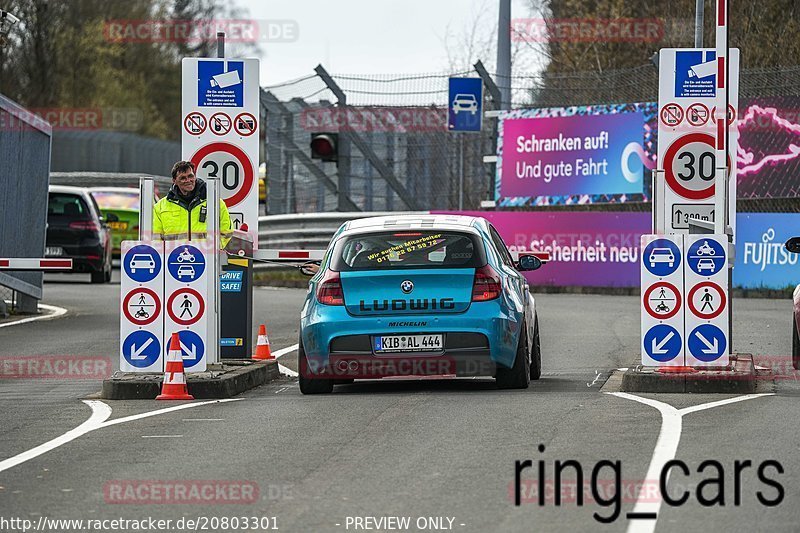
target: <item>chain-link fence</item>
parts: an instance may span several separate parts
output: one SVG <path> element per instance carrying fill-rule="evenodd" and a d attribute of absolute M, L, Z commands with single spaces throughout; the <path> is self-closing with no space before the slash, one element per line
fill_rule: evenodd
<path fill-rule="evenodd" d="M 482 77 L 484 85 L 484 111 L 498 109 L 494 77 L 477 65 L 474 71 L 404 75 L 329 75 L 321 66 L 310 76 L 262 89 L 262 101 L 267 113 L 268 213 L 273 214 L 343 210 L 403 210 L 478 209 L 482 201 L 493 199 L 494 166 L 483 159 L 496 153 L 496 119 L 488 117 L 480 134 L 455 134 L 447 131 L 448 78 L 455 76 Z M 513 108 L 561 107 L 658 101 L 658 72 L 654 62 L 624 70 L 559 74 L 545 73 L 512 77 Z M 800 66 L 783 68 L 741 70 L 739 86 L 740 102 L 788 96 L 789 105 L 796 105 L 791 97 L 800 97 Z M 794 187 L 787 187 L 778 193 L 740 199 L 739 210 L 789 212 L 800 210 Z M 309 140 L 312 133 L 339 132 L 339 164 L 310 160 Z M 531 207 L 524 209 L 651 210 L 649 202 Z"/>

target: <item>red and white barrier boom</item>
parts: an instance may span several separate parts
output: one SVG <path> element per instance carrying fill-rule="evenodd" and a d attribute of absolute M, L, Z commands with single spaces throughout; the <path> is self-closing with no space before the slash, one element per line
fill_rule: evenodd
<path fill-rule="evenodd" d="M 0 270 L 33 271 L 54 271 L 71 270 L 73 267 L 72 259 L 53 259 L 31 258 L 0 258 Z"/>

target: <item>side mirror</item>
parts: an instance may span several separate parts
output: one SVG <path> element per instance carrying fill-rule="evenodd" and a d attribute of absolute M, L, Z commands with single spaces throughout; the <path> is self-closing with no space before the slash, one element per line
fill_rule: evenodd
<path fill-rule="evenodd" d="M 518 262 L 518 271 L 531 271 L 536 270 L 543 265 L 542 261 L 537 257 L 533 255 L 520 255 Z"/>
<path fill-rule="evenodd" d="M 117 222 L 120 220 L 118 216 L 114 213 L 109 212 L 103 215 L 105 222 Z"/>
<path fill-rule="evenodd" d="M 789 252 L 794 253 L 800 253 L 800 237 L 793 237 L 785 242 L 785 247 Z"/>

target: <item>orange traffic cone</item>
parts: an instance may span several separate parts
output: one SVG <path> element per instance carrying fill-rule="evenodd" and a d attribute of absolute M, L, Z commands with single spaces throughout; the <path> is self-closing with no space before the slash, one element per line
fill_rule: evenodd
<path fill-rule="evenodd" d="M 195 398 L 188 393 L 178 332 L 171 335 L 170 347 L 167 358 L 165 373 L 161 394 L 155 400 L 192 400 Z"/>
<path fill-rule="evenodd" d="M 265 360 L 274 359 L 271 353 L 268 336 L 267 337 L 266 326 L 262 324 L 259 329 L 259 334 L 257 340 L 256 351 L 252 358 L 256 360 Z"/>

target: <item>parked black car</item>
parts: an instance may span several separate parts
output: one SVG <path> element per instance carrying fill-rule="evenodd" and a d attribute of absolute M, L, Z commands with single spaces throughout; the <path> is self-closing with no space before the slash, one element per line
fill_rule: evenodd
<path fill-rule="evenodd" d="M 107 283 L 111 281 L 112 269 L 112 248 L 111 233 L 106 223 L 114 221 L 117 217 L 111 213 L 108 220 L 103 217 L 97 204 L 86 188 L 51 185 L 49 192 L 45 257 L 58 257 L 71 258 L 73 262 L 73 272 L 91 273 L 91 283 Z"/>

